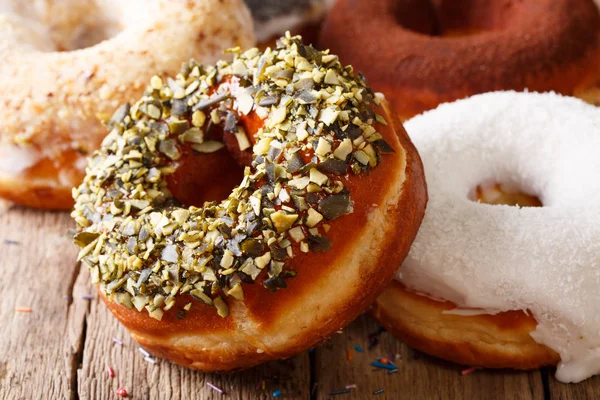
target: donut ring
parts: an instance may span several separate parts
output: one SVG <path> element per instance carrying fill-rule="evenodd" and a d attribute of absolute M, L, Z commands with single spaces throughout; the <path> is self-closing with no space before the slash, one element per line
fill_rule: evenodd
<path fill-rule="evenodd" d="M 84 182 L 74 193 L 76 204 L 72 214 L 80 229 L 74 240 L 82 247 L 78 258 L 85 261 L 109 308 L 147 350 L 184 366 L 207 371 L 225 371 L 249 367 L 266 360 L 291 356 L 324 340 L 364 311 L 390 280 L 398 263 L 405 258 L 424 212 L 426 192 L 420 160 L 399 121 L 374 96 L 363 80 L 341 65 L 336 56 L 302 45 L 298 37 L 286 36 L 275 50 L 238 52 L 233 63 L 219 62 L 216 67 L 205 67 L 191 63 L 173 81 L 154 78 L 144 97 L 116 122 L 97 153 L 91 159 Z M 251 161 L 240 184 L 221 203 L 208 203 L 200 207 L 182 205 L 172 194 L 178 190 L 168 178 L 182 168 L 178 161 L 191 157 L 201 169 L 203 155 L 225 145 L 211 137 L 216 127 L 234 135 L 236 158 L 243 161 L 251 146 Z"/>
<path fill-rule="evenodd" d="M 259 46 L 262 47 L 273 42 L 287 31 L 298 32 L 302 32 L 304 41 L 308 43 L 315 42 L 319 31 L 318 26 L 321 22 L 327 13 L 333 6 L 334 0 L 245 0 L 253 16 L 255 33 Z M 307 38 L 305 34 L 309 35 Z"/>
<path fill-rule="evenodd" d="M 404 120 L 435 107 L 439 104 L 481 93 L 499 90 L 555 91 L 568 95 L 574 95 L 594 104 L 600 104 L 600 15 L 593 0 L 549 0 L 501 1 L 479 0 L 458 1 L 450 0 L 382 0 L 375 2 L 367 0 L 337 0 L 335 13 L 330 13 L 324 23 L 319 45 L 337 53 L 342 61 L 350 64 L 367 75 L 372 86 L 386 95 L 393 107 Z"/>
<path fill-rule="evenodd" d="M 72 205 L 71 188 L 81 183 L 88 155 L 98 148 L 106 132 L 98 118 L 108 118 L 120 104 L 139 98 L 153 71 L 176 74 L 182 62 L 194 57 L 204 62 L 215 62 L 224 49 L 237 45 L 249 47 L 254 44 L 251 16 L 241 0 L 213 1 L 209 0 L 177 1 L 160 0 L 142 1 L 97 0 L 92 2 L 46 0 L 31 2 L 7 0 L 0 2 L 0 105 L 0 196 L 20 204 L 47 209 L 70 209 Z"/>
<path fill-rule="evenodd" d="M 576 382 L 600 372 L 596 348 L 600 342 L 600 294 L 597 289 L 600 278 L 597 271 L 600 248 L 600 181 L 584 178 L 600 174 L 600 162 L 594 151 L 600 148 L 600 111 L 578 100 L 553 94 L 497 92 L 477 96 L 445 105 L 408 121 L 406 126 L 423 159 L 430 197 L 427 213 L 410 253 L 393 283 L 376 302 L 374 314 L 382 324 L 408 343 L 425 352 L 463 364 L 494 368 L 502 367 L 528 369 L 559 362 L 556 378 L 565 382 Z M 486 180 L 515 185 L 537 195 L 544 206 L 523 208 L 477 203 L 468 199 L 469 192 Z"/>

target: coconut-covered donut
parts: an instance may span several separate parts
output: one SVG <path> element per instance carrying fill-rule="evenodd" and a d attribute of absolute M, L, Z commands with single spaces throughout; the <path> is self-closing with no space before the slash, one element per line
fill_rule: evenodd
<path fill-rule="evenodd" d="M 600 146 L 600 111 L 579 100 L 554 94 L 495 92 L 444 105 L 408 121 L 406 127 L 423 159 L 430 198 L 426 215 L 410 253 L 393 283 L 376 302 L 375 314 L 382 324 L 409 344 L 425 352 L 460 363 L 474 366 L 527 369 L 558 363 L 557 378 L 565 382 L 577 382 L 600 372 L 600 263 L 600 179 L 600 161 L 596 153 Z M 543 207 L 517 207 L 483 204 L 469 199 L 476 187 L 487 182 L 507 184 L 539 198 Z"/>
<path fill-rule="evenodd" d="M 322 48 L 329 48 L 340 56 L 341 61 L 352 64 L 357 70 L 365 73 L 374 89 L 384 92 L 396 111 L 405 119 L 435 107 L 440 103 L 495 90 L 512 90 L 553 91 L 580 97 L 589 102 L 600 104 L 600 15 L 593 0 L 381 0 L 338 0 L 334 10 L 325 20 L 319 43 Z"/>
<path fill-rule="evenodd" d="M 321 342 L 361 313 L 391 279 L 417 233 L 427 200 L 421 162 L 399 121 L 350 68 L 342 66 L 335 56 L 302 44 L 297 36 L 281 38 L 277 48 L 262 53 L 255 48 L 237 55 L 232 63 L 221 61 L 213 68 L 189 63 L 175 79 L 154 77 L 143 98 L 112 120 L 110 133 L 92 157 L 83 183 L 74 193 L 76 204 L 72 214 L 80 229 L 74 240 L 82 247 L 79 256 L 90 268 L 91 274 L 109 308 L 146 349 L 182 365 L 207 371 L 245 368 L 273 358 L 288 357 Z M 224 201 L 198 204 L 197 193 L 207 186 L 223 185 L 219 164 L 205 158 L 228 147 L 237 161 L 248 165 Z M 198 177 L 195 171 L 204 169 L 212 172 Z"/>
<path fill-rule="evenodd" d="M 32 2 L 0 0 L 0 141 L 0 196 L 21 204 L 43 208 L 72 208 L 71 188 L 79 184 L 84 174 L 85 160 L 99 145 L 106 133 L 98 118 L 110 117 L 119 104 L 137 99 L 143 93 L 146 83 L 155 72 L 176 74 L 182 62 L 194 57 L 204 62 L 215 62 L 226 48 L 238 45 L 249 47 L 254 44 L 251 16 L 241 0 L 212 1 L 208 0 L 181 1 L 153 0 L 118 1 L 114 0 L 74 1 L 45 0 Z"/>

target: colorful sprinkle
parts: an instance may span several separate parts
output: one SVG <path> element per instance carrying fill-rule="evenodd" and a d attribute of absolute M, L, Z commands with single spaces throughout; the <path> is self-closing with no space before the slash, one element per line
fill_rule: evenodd
<path fill-rule="evenodd" d="M 373 392 L 373 395 L 378 395 L 384 393 L 384 389 L 382 388 L 379 389 Z"/>
<path fill-rule="evenodd" d="M 21 244 L 17 241 L 9 239 L 5 239 L 3 240 L 4 244 L 13 245 L 17 245 Z"/>
<path fill-rule="evenodd" d="M 114 370 L 108 365 L 107 364 L 106 368 L 108 376 L 112 378 L 115 376 Z"/>
<path fill-rule="evenodd" d="M 121 346 L 123 346 L 123 342 L 119 339 L 115 337 L 112 338 L 113 342 Z"/>
<path fill-rule="evenodd" d="M 357 387 L 357 385 L 355 384 L 349 384 L 344 388 L 349 389 L 356 389 Z"/>
<path fill-rule="evenodd" d="M 376 360 L 382 362 L 380 363 L 388 364 L 396 368 L 397 368 L 397 365 L 388 358 L 381 356 L 379 358 L 378 356 Z"/>
<path fill-rule="evenodd" d="M 368 347 L 369 350 L 373 349 L 379 342 L 379 337 L 382 333 L 386 331 L 383 327 L 380 327 L 377 331 L 372 333 L 368 335 L 369 346 Z"/>
<path fill-rule="evenodd" d="M 361 353 L 365 351 L 363 349 L 360 345 L 356 345 L 354 348 L 356 351 Z"/>
<path fill-rule="evenodd" d="M 342 389 L 330 392 L 329 395 L 330 396 L 335 396 L 350 393 L 351 391 L 350 389 L 344 388 L 346 389 Z"/>
<path fill-rule="evenodd" d="M 31 313 L 32 311 L 32 309 L 28 307 L 18 307 L 14 310 L 17 312 L 24 313 Z"/>
<path fill-rule="evenodd" d="M 145 358 L 143 359 L 147 362 L 151 364 L 155 364 L 156 362 L 156 360 L 149 356 L 143 357 Z"/>
<path fill-rule="evenodd" d="M 473 372 L 479 368 L 475 367 L 470 367 L 472 368 L 468 368 L 461 371 L 461 375 L 464 376 L 465 376 Z"/>
<path fill-rule="evenodd" d="M 90 294 L 84 294 L 86 295 L 81 295 L 80 298 L 86 300 L 90 300 L 94 299 L 94 296 Z"/>
<path fill-rule="evenodd" d="M 140 347 L 138 349 L 140 353 L 142 353 L 145 357 L 149 357 L 152 355 L 144 349 Z"/>
<path fill-rule="evenodd" d="M 214 390 L 222 394 L 225 392 L 220 388 L 209 382 L 205 382 L 207 383 L 205 384 Z"/>
<path fill-rule="evenodd" d="M 278 397 L 282 395 L 282 390 L 277 390 L 272 393 L 273 397 Z"/>
<path fill-rule="evenodd" d="M 394 366 L 389 364 L 385 364 L 381 362 L 377 361 L 375 361 L 370 364 L 374 367 L 383 369 L 392 370 L 393 370 L 398 368 Z"/>
<path fill-rule="evenodd" d="M 398 373 L 398 369 L 396 368 L 397 369 L 390 370 L 388 371 L 388 375 L 395 374 L 393 373 Z"/>
<path fill-rule="evenodd" d="M 352 361 L 353 357 L 353 354 L 351 349 L 348 349 L 347 352 L 347 357 L 348 361 Z"/>
<path fill-rule="evenodd" d="M 116 392 L 117 395 L 121 397 L 127 397 L 128 395 L 127 390 L 125 388 L 119 387 Z"/>

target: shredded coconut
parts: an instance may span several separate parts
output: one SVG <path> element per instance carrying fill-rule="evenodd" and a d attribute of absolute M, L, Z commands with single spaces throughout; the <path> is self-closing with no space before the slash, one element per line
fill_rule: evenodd
<path fill-rule="evenodd" d="M 557 351 L 562 359 L 555 376 L 562 382 L 578 382 L 600 372 L 600 225 L 600 110 L 575 99 L 552 94 L 496 92 L 476 96 L 440 107 L 408 121 L 406 128 L 423 158 L 430 199 L 421 229 L 397 279 L 412 289 L 452 301 L 460 307 L 502 311 L 530 309 L 538 323 L 537 329 L 530 335 L 537 341 Z M 468 193 L 485 180 L 514 185 L 540 197 L 544 206 L 540 208 L 523 208 L 481 204 L 468 200 Z"/>

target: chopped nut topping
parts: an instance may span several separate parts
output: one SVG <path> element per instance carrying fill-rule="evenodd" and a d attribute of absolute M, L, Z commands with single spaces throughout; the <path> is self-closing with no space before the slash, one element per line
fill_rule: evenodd
<path fill-rule="evenodd" d="M 220 61 L 214 66 L 203 66 L 190 61 L 175 78 L 153 77 L 143 97 L 136 104 L 121 106 L 106 124 L 110 131 L 99 150 L 91 156 L 84 182 L 72 192 L 76 202 L 72 216 L 78 225 L 75 243 L 81 248 L 78 257 L 88 265 L 92 279 L 110 300 L 139 311 L 146 309 L 153 318 L 159 319 L 172 308 L 184 314 L 196 302 L 187 300 L 184 307 L 177 309 L 176 296 L 191 296 L 195 301 L 214 306 L 221 317 L 229 316 L 228 302 L 244 299 L 244 285 L 262 277 L 264 287 L 272 291 L 287 287 L 286 281 L 296 275 L 287 262 L 298 252 L 328 251 L 334 243 L 319 232 L 329 232 L 331 225 L 323 223 L 353 212 L 353 203 L 344 179 L 376 167 L 384 154 L 394 152 L 372 125 L 386 121 L 372 110 L 378 101 L 360 76 L 354 76 L 351 68 L 342 66 L 336 56 L 302 45 L 300 38 L 287 35 L 279 40 L 276 48 L 268 51 L 231 49 L 233 62 Z M 219 203 L 207 203 L 200 207 L 183 207 L 168 189 L 167 179 L 188 149 L 201 153 L 211 153 L 224 148 L 225 144 L 210 132 L 214 124 L 234 134 L 241 150 L 253 148 L 253 164 L 245 168 L 244 177 L 228 198 Z M 265 122 L 251 139 L 239 121 L 254 114 Z"/>

